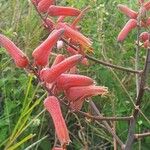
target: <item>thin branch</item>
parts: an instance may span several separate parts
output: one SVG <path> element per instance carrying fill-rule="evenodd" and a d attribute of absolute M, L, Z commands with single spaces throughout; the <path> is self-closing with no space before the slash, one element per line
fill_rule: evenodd
<path fill-rule="evenodd" d="M 101 116 L 103 117 L 98 116 L 94 116 L 89 114 L 90 113 L 81 112 L 83 111 L 78 111 L 78 113 L 88 118 L 89 118 L 100 121 L 128 121 L 132 119 L 133 117 L 134 116 L 124 117 L 105 117 Z"/>
<path fill-rule="evenodd" d="M 146 132 L 148 133 L 136 134 L 134 134 L 135 139 L 145 138 L 146 137 L 150 136 L 150 132 Z"/>
<path fill-rule="evenodd" d="M 147 57 L 145 63 L 144 69 L 142 74 L 141 77 L 140 83 L 140 87 L 138 95 L 136 99 L 136 106 L 133 113 L 133 117 L 134 117 L 130 122 L 130 124 L 128 136 L 126 143 L 125 150 L 129 150 L 130 149 L 132 144 L 134 141 L 134 136 L 136 121 L 137 118 L 139 113 L 139 109 L 141 104 L 144 93 L 145 90 L 144 90 L 147 79 L 150 69 L 150 48 L 148 48 L 147 53 Z"/>
<path fill-rule="evenodd" d="M 119 145 L 120 145 L 121 149 L 124 149 L 124 144 L 120 139 L 114 132 L 107 122 L 106 121 L 102 121 L 102 122 L 105 126 L 107 130 L 113 137 L 113 139 L 114 137 Z M 91 107 L 95 112 L 95 113 L 101 117 L 103 117 L 97 108 L 93 101 L 90 101 L 89 103 Z"/>

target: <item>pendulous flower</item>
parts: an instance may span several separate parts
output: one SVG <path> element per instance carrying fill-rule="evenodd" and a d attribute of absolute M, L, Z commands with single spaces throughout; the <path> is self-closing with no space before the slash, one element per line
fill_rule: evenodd
<path fill-rule="evenodd" d="M 118 8 L 120 11 L 121 12 L 127 16 L 132 19 L 136 19 L 138 15 L 139 14 L 126 6 L 121 4 L 118 4 Z"/>
<path fill-rule="evenodd" d="M 78 54 L 67 58 L 58 64 L 50 68 L 45 68 L 40 71 L 40 76 L 42 80 L 48 83 L 52 83 L 53 82 L 63 73 L 67 71 L 77 64 L 81 59 L 82 57 L 82 55 Z"/>
<path fill-rule="evenodd" d="M 84 48 L 88 50 L 92 50 L 92 43 L 89 39 L 79 32 L 71 28 L 71 27 L 64 23 L 58 23 L 57 28 L 64 28 L 65 29 L 64 36 L 79 44 Z"/>
<path fill-rule="evenodd" d="M 66 90 L 72 87 L 81 86 L 88 86 L 94 84 L 94 80 L 86 76 L 74 74 L 61 74 L 56 81 L 56 85 L 59 91 L 60 90 Z"/>
<path fill-rule="evenodd" d="M 148 32 L 142 32 L 139 37 L 141 42 L 144 42 L 149 39 L 149 35 L 150 36 Z"/>
<path fill-rule="evenodd" d="M 39 12 L 46 13 L 48 9 L 51 5 L 55 3 L 55 1 L 53 0 L 40 0 L 40 2 L 39 2 L 37 7 L 39 11 Z"/>
<path fill-rule="evenodd" d="M 78 16 L 79 15 L 81 11 L 78 9 L 71 7 L 67 7 L 59 6 L 51 5 L 48 10 L 49 11 L 47 11 L 50 16 Z"/>
<path fill-rule="evenodd" d="M 65 146 L 65 145 L 70 143 L 70 140 L 68 130 L 64 119 L 61 111 L 60 104 L 58 100 L 55 96 L 51 96 L 47 97 L 44 101 L 44 105 L 47 110 L 50 114 L 52 118 L 55 128 L 57 136 L 60 142 L 62 147 Z"/>
<path fill-rule="evenodd" d="M 16 65 L 17 66 L 21 68 L 24 68 L 28 66 L 29 62 L 27 57 L 14 43 L 9 39 L 5 36 L 1 34 L 0 35 L 0 46 L 4 47 L 10 55 L 14 61 Z"/>
<path fill-rule="evenodd" d="M 86 86 L 72 87 L 67 90 L 66 91 L 66 96 L 70 104 L 70 108 L 73 110 L 80 110 L 82 107 L 83 103 L 86 98 L 89 98 L 93 96 L 100 95 L 104 95 L 108 93 L 108 91 L 106 87 L 92 85 L 90 86 Z"/>
<path fill-rule="evenodd" d="M 65 59 L 64 55 L 60 54 L 58 54 L 55 59 L 51 67 L 52 67 L 58 64 L 64 60 Z"/>
<path fill-rule="evenodd" d="M 137 20 L 133 19 L 130 19 L 123 28 L 119 34 L 117 39 L 119 43 L 120 42 L 124 41 L 124 40 L 127 36 L 129 32 L 130 32 L 135 28 L 137 27 Z"/>
<path fill-rule="evenodd" d="M 34 59 L 35 64 L 39 66 L 46 66 L 48 63 L 49 56 L 53 47 L 57 42 L 58 40 L 64 32 L 64 29 L 60 29 L 58 30 L 53 30 L 53 31 L 44 42 L 33 51 L 32 55 Z"/>

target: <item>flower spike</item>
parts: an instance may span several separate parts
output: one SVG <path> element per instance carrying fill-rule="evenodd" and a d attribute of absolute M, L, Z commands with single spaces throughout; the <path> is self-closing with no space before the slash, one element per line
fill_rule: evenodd
<path fill-rule="evenodd" d="M 64 30 L 65 29 L 61 29 L 57 30 L 53 30 L 53 31 L 44 42 L 33 51 L 32 55 L 34 59 L 36 65 L 41 66 L 46 66 L 48 63 L 48 59 L 51 51 L 53 47 L 61 36 L 63 34 Z"/>
<path fill-rule="evenodd" d="M 27 56 L 15 45 L 12 41 L 5 36 L 1 34 L 0 35 L 0 46 L 4 47 L 11 56 L 13 59 L 16 65 L 17 66 L 23 68 L 27 67 L 29 63 Z"/>
<path fill-rule="evenodd" d="M 67 7 L 59 6 L 51 5 L 48 10 L 48 14 L 51 16 L 78 16 L 79 15 L 81 11 L 78 9 L 71 7 Z"/>
<path fill-rule="evenodd" d="M 55 128 L 57 136 L 60 142 L 62 147 L 70 143 L 70 140 L 68 131 L 64 118 L 63 118 L 60 106 L 60 104 L 57 98 L 53 96 L 51 96 L 47 97 L 44 101 L 44 105 L 47 110 L 50 114 L 53 120 L 53 121 Z"/>
<path fill-rule="evenodd" d="M 138 15 L 138 13 L 132 10 L 126 6 L 121 4 L 120 5 L 119 3 L 118 8 L 121 12 L 127 16 L 132 19 L 136 19 Z"/>
<path fill-rule="evenodd" d="M 117 39 L 119 43 L 120 42 L 124 41 L 124 40 L 127 36 L 129 32 L 133 30 L 133 29 L 137 27 L 137 20 L 133 19 L 130 19 L 123 28 L 119 34 Z"/>
<path fill-rule="evenodd" d="M 50 68 L 45 68 L 40 71 L 40 75 L 41 79 L 48 83 L 52 83 L 53 82 L 63 73 L 67 71 L 77 64 L 81 59 L 82 57 L 82 55 L 78 54 L 79 55 L 75 55 L 68 58 L 64 60 L 58 64 Z"/>

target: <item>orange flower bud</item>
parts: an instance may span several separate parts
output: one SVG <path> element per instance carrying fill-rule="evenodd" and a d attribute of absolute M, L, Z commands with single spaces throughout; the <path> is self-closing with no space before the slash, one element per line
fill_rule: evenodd
<path fill-rule="evenodd" d="M 53 4 L 54 4 L 54 0 L 42 0 L 38 3 L 38 7 L 37 7 L 40 13 L 41 12 L 46 13 L 49 7 Z"/>
<path fill-rule="evenodd" d="M 67 96 L 69 103 L 70 101 L 70 105 L 71 109 L 76 110 L 80 110 L 85 99 L 86 98 L 87 98 L 98 95 L 102 95 L 107 94 L 108 91 L 106 87 L 97 86 L 91 85 L 92 86 L 87 86 L 73 87 L 69 88 L 66 92 L 66 98 Z"/>
<path fill-rule="evenodd" d="M 92 44 L 92 42 L 82 34 L 79 32 L 73 29 L 66 24 L 64 23 L 59 23 L 57 26 L 57 28 L 64 28 L 65 30 L 64 34 L 67 38 L 71 38 L 71 40 L 76 42 L 83 46 L 83 47 L 87 48 L 91 48 Z"/>
<path fill-rule="evenodd" d="M 58 64 L 64 60 L 65 59 L 64 55 L 60 54 L 58 54 L 55 59 L 51 67 L 52 67 Z"/>
<path fill-rule="evenodd" d="M 144 32 L 140 34 L 140 38 L 139 36 L 141 42 L 144 42 L 149 39 L 149 33 L 148 32 Z"/>
<path fill-rule="evenodd" d="M 94 83 L 93 79 L 90 78 L 86 76 L 73 74 L 61 74 L 57 80 L 56 81 L 56 85 L 59 91 L 60 90 L 67 90 L 69 88 L 79 86 L 88 86 L 94 84 Z"/>
<path fill-rule="evenodd" d="M 126 6 L 121 4 L 119 4 L 118 7 L 119 10 L 124 14 L 130 18 L 135 19 L 137 18 L 138 14 L 138 13 L 132 10 Z"/>
<path fill-rule="evenodd" d="M 127 36 L 129 32 L 133 30 L 133 29 L 137 27 L 137 20 L 133 19 L 130 19 L 123 28 L 119 34 L 117 39 L 119 43 L 120 42 L 124 41 L 124 40 Z"/>
<path fill-rule="evenodd" d="M 14 61 L 16 65 L 17 66 L 23 68 L 27 67 L 29 63 L 27 56 L 15 45 L 12 41 L 5 36 L 1 34 L 0 35 L 0 46 L 4 47 L 10 55 Z"/>
<path fill-rule="evenodd" d="M 63 73 L 70 69 L 74 66 L 81 60 L 82 56 L 83 55 L 78 55 L 80 54 L 76 55 L 75 55 L 68 58 L 64 60 L 58 64 L 50 68 L 46 68 L 41 70 L 40 75 L 41 79 L 48 83 L 52 83 L 53 82 Z"/>
<path fill-rule="evenodd" d="M 53 5 L 51 6 L 50 6 L 48 10 L 48 14 L 51 16 L 78 16 L 79 15 L 81 11 L 78 9 L 72 7 L 68 7 L 58 6 Z"/>
<path fill-rule="evenodd" d="M 53 30 L 53 31 L 44 42 L 33 51 L 32 55 L 34 58 L 35 64 L 41 66 L 46 66 L 48 63 L 49 56 L 51 51 L 53 47 L 56 43 L 63 33 L 65 31 L 62 29 L 58 29 L 60 30 Z"/>
<path fill-rule="evenodd" d="M 61 144 L 61 146 L 66 146 L 64 145 L 69 144 L 70 140 L 68 131 L 64 118 L 63 118 L 60 106 L 60 104 L 57 98 L 53 96 L 51 96 L 47 97 L 44 101 L 44 105 L 47 110 L 50 114 L 53 120 L 57 136 Z"/>

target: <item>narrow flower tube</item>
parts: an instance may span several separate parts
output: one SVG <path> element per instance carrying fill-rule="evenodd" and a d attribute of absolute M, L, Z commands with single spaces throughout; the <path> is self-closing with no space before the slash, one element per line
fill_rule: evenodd
<path fill-rule="evenodd" d="M 56 81 L 56 85 L 59 91 L 60 90 L 66 90 L 72 87 L 81 86 L 88 86 L 94 84 L 94 80 L 86 76 L 73 74 L 61 74 Z"/>
<path fill-rule="evenodd" d="M 71 7 L 67 7 L 59 6 L 51 5 L 48 10 L 48 14 L 51 16 L 78 16 L 79 15 L 81 11 L 78 9 Z"/>
<path fill-rule="evenodd" d="M 63 22 L 66 17 L 67 16 L 59 16 L 56 23 Z"/>
<path fill-rule="evenodd" d="M 57 26 L 57 28 L 64 28 L 65 30 L 64 34 L 67 38 L 71 38 L 71 40 L 76 42 L 83 46 L 83 47 L 90 48 L 91 48 L 92 44 L 92 43 L 89 39 L 79 32 L 73 29 L 66 24 L 64 23 L 59 23 Z"/>
<path fill-rule="evenodd" d="M 47 110 L 50 114 L 52 118 L 55 128 L 57 136 L 61 144 L 61 146 L 66 146 L 64 145 L 69 144 L 70 140 L 68 131 L 64 118 L 63 118 L 59 102 L 57 98 L 53 96 L 51 96 L 47 97 L 44 101 L 44 105 Z"/>
<path fill-rule="evenodd" d="M 34 59 L 35 64 L 39 66 L 46 66 L 48 63 L 49 56 L 51 51 L 53 47 L 61 36 L 63 34 L 64 30 L 65 29 L 60 29 L 58 30 L 53 30 L 53 31 L 44 42 L 40 45 L 33 51 L 32 55 Z"/>
<path fill-rule="evenodd" d="M 65 59 L 64 55 L 60 54 L 58 54 L 55 59 L 51 67 L 52 67 L 58 64 L 64 60 Z"/>
<path fill-rule="evenodd" d="M 70 106 L 72 110 L 80 110 L 82 107 L 84 100 L 87 98 L 98 95 L 104 95 L 108 93 L 108 91 L 106 87 L 98 86 L 90 85 L 92 86 L 84 86 L 76 87 L 72 87 L 67 90 L 66 91 L 66 96 L 69 102 L 70 102 Z"/>
<path fill-rule="evenodd" d="M 48 18 L 47 19 L 46 17 L 45 22 L 43 22 L 44 27 L 47 28 L 49 29 L 47 30 L 51 30 L 50 31 L 54 29 L 55 24 L 52 19 Z"/>
<path fill-rule="evenodd" d="M 127 36 L 129 32 L 130 32 L 135 28 L 137 27 L 137 20 L 133 19 L 130 19 L 123 28 L 119 34 L 117 39 L 119 43 L 120 42 L 124 41 L 124 40 Z"/>
<path fill-rule="evenodd" d="M 68 51 L 70 55 L 74 55 L 79 53 L 79 50 L 77 51 L 72 48 L 73 47 L 68 46 L 66 50 Z M 83 58 L 81 61 L 82 64 L 86 66 L 90 65 L 89 64 L 88 60 L 86 59 L 88 58 Z"/>
<path fill-rule="evenodd" d="M 0 46 L 4 47 L 10 55 L 14 61 L 16 65 L 17 66 L 21 68 L 24 68 L 28 66 L 29 62 L 27 57 L 14 43 L 9 39 L 5 36 L 1 34 L 0 35 Z"/>
<path fill-rule="evenodd" d="M 83 10 L 81 12 L 75 19 L 71 25 L 74 29 L 78 23 L 83 17 L 86 12 L 90 7 L 89 5 L 88 7 L 87 7 Z"/>
<path fill-rule="evenodd" d="M 144 42 L 149 39 L 149 33 L 147 32 L 143 32 L 141 33 L 139 38 L 141 42 Z"/>
<path fill-rule="evenodd" d="M 54 4 L 54 0 L 42 0 L 38 3 L 38 7 L 37 7 L 39 11 L 39 12 L 46 13 L 49 7 L 53 4 Z"/>
<path fill-rule="evenodd" d="M 53 82 L 63 73 L 67 71 L 77 64 L 81 59 L 82 57 L 82 55 L 78 55 L 80 54 L 72 56 L 68 58 L 67 58 L 58 64 L 50 68 L 45 68 L 40 71 L 40 76 L 42 80 L 48 83 L 52 83 Z"/>
<path fill-rule="evenodd" d="M 120 5 L 119 3 L 118 8 L 120 11 L 121 12 L 127 16 L 132 19 L 136 19 L 138 15 L 139 14 L 126 6 L 121 4 Z"/>

